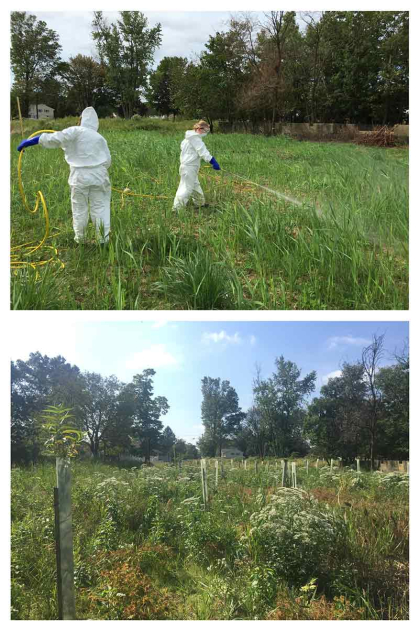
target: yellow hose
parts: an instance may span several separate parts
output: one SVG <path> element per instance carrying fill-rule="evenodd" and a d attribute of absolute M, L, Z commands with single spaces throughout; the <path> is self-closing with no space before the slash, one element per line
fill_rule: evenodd
<path fill-rule="evenodd" d="M 35 214 L 38 210 L 40 201 L 42 206 L 45 223 L 45 232 L 43 237 L 39 243 L 35 245 L 36 241 L 25 243 L 17 246 L 11 247 L 11 269 L 18 269 L 30 267 L 34 269 L 39 266 L 55 261 L 60 263 L 60 267 L 63 268 L 64 264 L 58 257 L 58 252 L 56 248 L 52 246 L 44 245 L 45 241 L 49 238 L 49 230 L 50 226 L 47 206 L 42 192 L 39 190 L 36 195 L 35 207 L 31 210 L 27 202 L 22 182 L 22 162 L 24 150 L 21 150 L 18 161 L 18 184 L 22 200 L 25 207 L 30 213 Z M 31 256 L 35 251 L 42 249 L 41 248 L 54 250 L 56 258 L 53 256 L 47 260 L 37 261 L 33 261 L 21 260 L 22 256 L 24 258 Z M 30 135 L 29 139 L 42 133 L 54 133 L 54 130 L 41 130 Z"/>

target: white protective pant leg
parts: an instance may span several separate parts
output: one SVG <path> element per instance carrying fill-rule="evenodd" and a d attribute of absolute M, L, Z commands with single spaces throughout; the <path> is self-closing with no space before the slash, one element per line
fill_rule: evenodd
<path fill-rule="evenodd" d="M 95 226 L 98 240 L 103 243 L 108 241 L 110 226 L 110 210 L 111 188 L 110 183 L 105 183 L 101 185 L 83 186 L 78 185 L 74 186 L 70 186 L 71 190 L 71 199 L 73 219 L 73 225 L 76 242 L 80 242 L 84 239 L 89 217 L 88 207 L 90 202 L 90 213 L 92 221 Z"/>
<path fill-rule="evenodd" d="M 205 198 L 198 179 L 199 166 L 191 166 L 181 165 L 179 171 L 181 177 L 179 186 L 174 200 L 173 209 L 177 210 L 181 207 L 186 206 L 191 196 L 194 204 L 197 207 L 205 204 Z"/>

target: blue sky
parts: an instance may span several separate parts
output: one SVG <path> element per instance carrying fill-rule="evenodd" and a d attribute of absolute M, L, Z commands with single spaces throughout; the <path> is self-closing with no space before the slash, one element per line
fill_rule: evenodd
<path fill-rule="evenodd" d="M 252 385 L 256 364 L 260 365 L 264 379 L 273 373 L 275 358 L 281 355 L 297 364 L 303 376 L 312 370 L 317 372 L 317 392 L 330 375 L 336 375 L 344 361 L 354 362 L 360 358 L 363 347 L 369 344 L 373 334 L 385 334 L 385 347 L 387 352 L 382 364 L 392 363 L 394 351 L 402 349 L 408 337 L 408 326 L 407 322 L 341 321 L 258 322 L 228 321 L 161 321 L 157 322 L 115 321 L 101 321 L 75 322 L 67 319 L 60 334 L 50 334 L 51 329 L 47 322 L 39 321 L 36 326 L 21 327 L 12 344 L 11 358 L 27 360 L 30 352 L 38 351 L 51 357 L 60 354 L 83 370 L 98 372 L 104 376 L 114 374 L 122 381 L 129 382 L 135 374 L 149 367 L 155 368 L 155 395 L 166 395 L 170 405 L 170 411 L 162 420 L 165 426 L 169 425 L 177 436 L 193 442 L 202 431 L 200 416 L 201 394 L 200 387 L 203 376 L 219 377 L 228 380 L 238 393 L 241 406 L 245 410 L 252 404 Z"/>

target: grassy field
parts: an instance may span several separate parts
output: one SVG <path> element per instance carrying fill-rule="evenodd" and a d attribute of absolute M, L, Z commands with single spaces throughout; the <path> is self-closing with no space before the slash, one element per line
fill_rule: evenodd
<path fill-rule="evenodd" d="M 179 146 L 189 122 L 103 120 L 100 130 L 108 141 L 113 160 L 110 175 L 113 187 L 146 196 L 125 196 L 113 191 L 110 246 L 104 249 L 95 245 L 92 231 L 88 245 L 76 246 L 73 240 L 67 165 L 61 151 L 31 147 L 24 153 L 22 173 L 23 185 L 31 207 L 38 189 L 44 194 L 49 212 L 53 245 L 65 267 L 52 263 L 38 269 L 15 270 L 12 274 L 12 309 L 408 309 L 408 152 L 406 148 L 381 149 L 341 143 L 302 142 L 282 136 L 274 137 L 216 133 L 205 138 L 206 145 L 224 169 L 298 200 L 303 205 L 295 205 L 241 179 L 201 166 L 201 182 L 210 206 L 197 212 L 190 206 L 177 216 L 170 210 L 178 184 Z M 18 187 L 16 147 L 21 138 L 16 125 L 12 134 L 11 199 L 12 246 L 42 238 L 44 225 L 41 214 L 31 215 L 23 206 Z M 75 123 L 73 119 L 42 123 L 56 130 Z M 26 122 L 25 137 L 40 127 L 41 121 Z M 51 249 L 41 255 L 49 259 Z"/>
<path fill-rule="evenodd" d="M 307 474 L 302 461 L 297 462 L 297 489 L 281 488 L 279 462 L 259 463 L 257 472 L 251 459 L 246 465 L 226 463 L 216 489 L 214 461 L 208 460 L 209 505 L 203 509 L 199 462 L 184 462 L 181 469 L 166 464 L 140 469 L 79 462 L 73 464 L 72 495 L 77 619 L 130 619 L 270 619 L 274 620 L 389 619 L 408 619 L 408 474 L 357 473 L 353 470 L 310 466 Z M 12 618 L 18 620 L 57 619 L 56 604 L 53 498 L 55 473 L 52 463 L 28 469 L 12 468 Z"/>

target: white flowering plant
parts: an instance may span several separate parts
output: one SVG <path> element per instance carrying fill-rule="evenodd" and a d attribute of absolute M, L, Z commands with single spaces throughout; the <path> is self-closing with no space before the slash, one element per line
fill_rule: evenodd
<path fill-rule="evenodd" d="M 335 562 L 338 550 L 344 546 L 346 526 L 342 517 L 334 512 L 329 506 L 321 505 L 314 497 L 299 489 L 281 488 L 272 496 L 268 505 L 250 516 L 251 528 L 247 534 L 249 546 L 255 556 L 265 558 L 278 576 L 290 583 L 300 586 L 307 583 L 313 577 L 326 579 L 330 568 Z"/>

